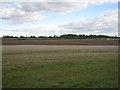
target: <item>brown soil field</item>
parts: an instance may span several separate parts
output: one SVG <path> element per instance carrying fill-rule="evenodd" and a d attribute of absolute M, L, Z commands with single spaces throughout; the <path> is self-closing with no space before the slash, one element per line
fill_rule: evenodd
<path fill-rule="evenodd" d="M 4 41 L 3 39 L 2 44 L 3 45 L 118 45 L 118 40 L 6 40 Z"/>

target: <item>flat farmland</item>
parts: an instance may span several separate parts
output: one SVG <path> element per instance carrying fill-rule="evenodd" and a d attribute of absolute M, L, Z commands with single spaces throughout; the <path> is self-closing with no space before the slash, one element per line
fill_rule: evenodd
<path fill-rule="evenodd" d="M 89 40 L 3 40 L 2 43 L 4 45 L 118 45 L 118 40 L 99 40 L 95 39 L 97 40 L 93 39 L 94 40 L 91 39 Z"/>
<path fill-rule="evenodd" d="M 79 45 L 3 45 L 3 54 L 2 58 L 3 66 L 3 88 L 117 88 L 118 86 L 118 46 L 116 45 L 90 45 L 85 46 Z"/>

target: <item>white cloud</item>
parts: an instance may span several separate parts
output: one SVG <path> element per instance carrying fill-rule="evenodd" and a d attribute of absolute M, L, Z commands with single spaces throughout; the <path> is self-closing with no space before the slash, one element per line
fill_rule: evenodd
<path fill-rule="evenodd" d="M 69 2 L 43 2 L 37 3 L 39 2 L 35 2 L 31 3 L 23 3 L 25 4 L 21 3 L 17 3 L 16 6 L 18 8 L 22 10 L 30 12 L 33 11 L 49 11 L 61 13 L 66 13 L 74 11 L 80 9 L 84 7 L 85 9 L 86 5 L 87 4 L 82 4 L 71 2 L 73 3 Z M 26 8 L 27 7 L 29 8 Z"/>
<path fill-rule="evenodd" d="M 17 2 L 79 2 L 84 1 L 82 0 L 3 0 L 0 2 L 14 2 L 12 1 Z M 120 0 L 84 0 L 85 1 L 94 1 L 105 2 L 109 2 L 107 1 L 111 2 L 115 2 Z"/>
<path fill-rule="evenodd" d="M 78 22 L 74 22 L 67 24 L 59 26 L 62 27 L 69 31 L 70 30 L 72 32 L 86 33 L 91 34 L 103 34 L 112 35 L 116 35 L 118 32 L 118 10 L 108 10 L 104 12 L 105 13 L 95 18 L 83 20 L 79 20 Z"/>
<path fill-rule="evenodd" d="M 0 18 L 2 19 L 9 24 L 21 24 L 26 23 L 39 21 L 44 19 L 45 18 L 47 17 L 45 16 L 40 15 L 38 12 L 27 12 L 14 8 L 3 8 L 1 9 L 0 10 Z"/>
<path fill-rule="evenodd" d="M 118 33 L 118 10 L 106 10 L 108 11 L 104 11 L 104 13 L 95 18 L 90 19 L 80 20 L 77 22 L 73 22 L 68 24 L 62 25 L 59 27 L 51 24 L 51 25 L 38 26 L 34 26 L 18 28 L 17 27 L 15 28 L 0 27 L 1 35 L 1 36 L 9 34 L 8 35 L 18 36 L 22 35 L 27 36 L 34 35 L 38 36 L 42 35 L 43 37 L 43 35 L 47 36 L 52 35 L 58 35 L 71 33 L 74 34 L 95 34 L 99 35 L 97 34 L 113 35 L 117 35 Z"/>
<path fill-rule="evenodd" d="M 83 9 L 88 7 L 89 6 L 98 5 L 108 3 L 116 3 L 119 1 L 117 0 L 87 0 L 81 1 L 83 0 L 79 1 L 81 0 L 72 0 L 70 1 L 66 0 L 62 2 L 63 1 L 59 2 L 55 2 L 52 0 L 50 1 L 52 2 L 31 2 L 33 3 L 29 2 L 25 3 L 26 2 L 22 3 L 24 2 L 20 3 L 16 3 L 15 6 L 15 7 L 25 11 L 30 11 L 28 12 L 35 11 L 41 11 L 45 10 L 46 11 L 50 11 L 60 13 L 68 13 L 74 11 Z"/>
<path fill-rule="evenodd" d="M 6 31 L 7 29 L 7 31 L 12 29 L 10 28 L 0 26 L 0 31 L 5 30 Z"/>
<path fill-rule="evenodd" d="M 19 24 L 35 22 L 40 21 L 46 18 L 47 17 L 43 15 L 42 16 L 41 11 L 48 11 L 65 14 L 65 13 L 69 13 L 74 11 L 79 10 L 95 5 L 99 5 L 107 3 L 116 3 L 119 1 L 117 0 L 86 0 L 82 1 L 74 0 L 70 0 L 71 2 L 32 2 L 33 3 L 28 2 L 11 4 L 6 3 L 2 4 L 2 7 L 0 7 L 0 17 L 1 19 L 9 24 Z M 61 27 L 57 27 L 49 25 L 50 26 L 38 26 L 34 27 L 30 26 L 29 28 L 16 28 L 0 27 L 1 35 L 7 34 L 10 35 L 19 35 L 17 36 L 24 35 L 58 35 L 67 33 L 84 34 L 104 34 L 113 35 L 117 34 L 118 30 L 117 23 L 118 16 L 117 10 L 112 10 L 114 11 L 109 10 L 107 11 L 105 11 L 104 14 L 101 15 L 95 18 L 83 20 L 81 20 L 77 22 L 73 22 L 65 25 L 61 25 Z"/>
<path fill-rule="evenodd" d="M 60 28 L 56 27 L 52 25 L 48 26 L 32 26 L 28 27 L 14 28 L 0 27 L 0 33 L 1 31 L 0 36 L 6 35 L 21 36 L 21 35 L 24 36 L 31 36 L 29 35 L 41 36 L 46 35 L 44 36 L 54 35 L 58 35 L 59 33 Z"/>
<path fill-rule="evenodd" d="M 0 8 L 0 18 L 3 18 L 1 19 L 9 24 L 20 24 L 32 22 L 40 21 L 46 18 L 46 16 L 41 15 L 40 12 L 43 11 L 48 11 L 55 12 L 63 14 L 68 13 L 79 10 L 86 8 L 89 6 L 102 4 L 109 3 L 115 3 L 119 1 L 117 0 L 86 0 L 82 1 L 76 0 L 71 0 L 70 2 L 66 2 L 68 1 L 66 0 L 63 2 L 55 2 L 52 0 L 49 2 L 24 2 L 8 3 L 2 3 L 1 7 Z"/>

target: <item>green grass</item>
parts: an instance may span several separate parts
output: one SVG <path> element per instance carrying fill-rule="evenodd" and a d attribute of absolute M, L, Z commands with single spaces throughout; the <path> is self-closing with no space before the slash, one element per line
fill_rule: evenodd
<path fill-rule="evenodd" d="M 117 54 L 117 50 L 113 49 L 100 49 L 90 50 L 92 49 L 86 50 L 81 50 L 77 49 L 79 50 L 60 50 L 32 51 L 20 51 L 16 52 L 10 51 L 4 51 L 3 49 L 3 88 L 117 88 L 118 86 L 118 65 Z"/>

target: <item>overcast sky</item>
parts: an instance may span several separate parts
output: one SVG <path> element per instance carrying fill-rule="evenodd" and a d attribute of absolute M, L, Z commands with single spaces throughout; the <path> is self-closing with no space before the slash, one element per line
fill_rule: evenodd
<path fill-rule="evenodd" d="M 88 34 L 93 34 L 100 35 L 98 34 L 109 35 L 118 35 L 118 0 L 75 0 L 71 2 L 53 2 L 52 1 L 50 2 L 3 2 L 1 6 L 0 4 L 0 36 L 6 35 L 21 36 L 21 35 L 26 36 L 34 35 L 37 36 L 45 35 L 47 36 L 52 35 L 71 34 L 85 34 L 90 35 Z"/>

